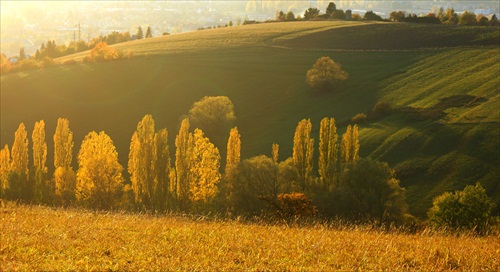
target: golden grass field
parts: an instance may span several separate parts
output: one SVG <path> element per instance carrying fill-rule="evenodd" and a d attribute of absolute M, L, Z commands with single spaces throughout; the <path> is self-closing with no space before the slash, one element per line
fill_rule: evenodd
<path fill-rule="evenodd" d="M 1 204 L 1 222 L 0 271 L 69 270 L 102 271 L 138 271 L 142 270 L 165 271 L 177 270 L 186 271 L 327 271 L 381 270 L 392 271 L 412 270 L 435 271 L 449 270 L 470 271 L 500 271 L 500 240 L 499 236 L 475 237 L 468 235 L 446 235 L 424 231 L 413 235 L 396 231 L 386 232 L 367 227 L 314 225 L 306 227 L 289 226 L 282 224 L 245 223 L 236 221 L 220 221 L 213 219 L 195 219 L 172 215 L 159 216 L 130 214 L 119 212 L 96 212 L 81 210 L 18 205 L 11 202 Z"/>

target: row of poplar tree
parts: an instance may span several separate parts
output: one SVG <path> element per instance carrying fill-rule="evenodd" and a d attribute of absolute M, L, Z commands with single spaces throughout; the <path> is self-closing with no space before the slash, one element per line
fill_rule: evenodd
<path fill-rule="evenodd" d="M 50 176 L 47 166 L 47 149 L 44 120 L 36 122 L 31 136 L 32 148 L 32 166 L 29 165 L 29 142 L 25 126 L 22 122 L 15 134 L 15 139 L 11 149 L 6 145 L 0 152 L 1 198 L 38 203 L 66 205 L 77 204 L 100 209 L 131 208 L 155 211 L 177 210 L 184 211 L 209 211 L 213 210 L 252 213 L 258 213 L 277 204 L 280 194 L 298 192 L 317 197 L 316 204 L 326 192 L 340 192 L 344 195 L 349 178 L 343 174 L 350 172 L 356 174 L 353 167 L 359 158 L 358 126 L 349 126 L 339 141 L 335 120 L 331 118 L 324 118 L 320 124 L 317 164 L 318 176 L 313 175 L 314 140 L 311 136 L 312 125 L 310 120 L 303 120 L 298 123 L 295 133 L 292 157 L 280 162 L 278 157 L 279 149 L 278 143 L 272 145 L 272 158 L 262 155 L 241 161 L 240 155 L 241 145 L 240 135 L 236 126 L 230 130 L 224 171 L 221 171 L 221 153 L 199 127 L 191 131 L 189 118 L 183 120 L 175 140 L 175 160 L 172 164 L 166 128 L 156 131 L 153 117 L 147 114 L 139 123 L 131 139 L 127 170 L 130 175 L 130 181 L 124 181 L 122 165 L 118 162 L 118 154 L 111 138 L 104 132 L 91 132 L 84 138 L 77 156 L 78 168 L 75 173 L 72 167 L 74 142 L 68 119 L 58 118 L 54 139 L 54 172 Z M 366 213 L 368 218 L 379 217 L 381 222 L 388 212 L 387 206 L 378 213 L 374 213 L 374 205 L 369 205 L 367 212 L 354 207 L 355 196 L 349 199 L 350 210 L 356 217 L 362 212 Z M 384 182 L 394 182 L 393 172 L 385 165 L 387 175 L 383 177 Z M 401 193 L 397 179 L 392 192 Z M 329 198 L 320 207 L 327 205 L 336 195 L 325 195 Z M 354 191 L 350 186 L 347 191 Z"/>

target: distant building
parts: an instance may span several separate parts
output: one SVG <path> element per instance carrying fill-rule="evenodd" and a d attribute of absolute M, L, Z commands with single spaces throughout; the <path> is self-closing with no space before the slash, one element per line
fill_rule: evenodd
<path fill-rule="evenodd" d="M 345 11 L 346 20 L 352 20 L 352 10 L 349 9 Z"/>

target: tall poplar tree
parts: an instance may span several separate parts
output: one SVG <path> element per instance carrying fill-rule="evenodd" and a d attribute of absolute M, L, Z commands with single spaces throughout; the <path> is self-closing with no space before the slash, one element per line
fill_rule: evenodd
<path fill-rule="evenodd" d="M 154 167 L 156 158 L 154 158 L 154 150 L 155 126 L 154 121 L 151 115 L 147 115 L 137 124 L 137 129 L 134 133 L 131 140 L 128 165 L 128 170 L 132 184 L 132 188 L 135 196 L 135 202 L 142 204 L 149 209 L 153 208 L 154 187 L 155 179 Z"/>
<path fill-rule="evenodd" d="M 21 123 L 15 133 L 15 137 L 11 152 L 12 163 L 11 168 L 12 173 L 13 172 L 14 176 L 11 181 L 11 185 L 12 195 L 15 198 L 21 198 L 26 200 L 30 200 L 32 198 L 33 186 L 29 180 L 29 156 L 27 132 L 24 123 Z"/>
<path fill-rule="evenodd" d="M 235 172 L 237 167 L 240 162 L 241 158 L 241 136 L 238 131 L 237 127 L 233 127 L 230 131 L 229 137 L 227 145 L 227 153 L 225 171 L 225 176 L 224 178 L 225 182 L 226 198 L 230 206 L 229 208 L 232 209 L 234 208 L 232 204 L 234 201 L 234 190 Z"/>
<path fill-rule="evenodd" d="M 46 166 L 47 154 L 47 145 L 45 139 L 45 124 L 43 120 L 35 123 L 34 129 L 32 133 L 33 167 L 33 175 L 35 186 L 35 199 L 40 202 L 47 201 L 50 199 L 50 193 L 51 191 L 50 184 L 47 183 L 46 179 L 48 170 Z"/>
<path fill-rule="evenodd" d="M 168 132 L 165 128 L 155 134 L 154 143 L 154 153 L 155 163 L 154 167 L 155 171 L 154 190 L 155 194 L 155 207 L 160 210 L 165 210 L 167 207 L 167 203 L 170 204 L 172 203 L 172 198 L 170 194 L 170 177 L 171 165 L 169 149 L 168 144 Z"/>
<path fill-rule="evenodd" d="M 11 169 L 11 158 L 10 151 L 8 145 L 5 145 L 3 149 L 0 150 L 0 197 L 6 197 L 6 193 L 10 186 L 9 181 L 9 177 Z"/>
<path fill-rule="evenodd" d="M 217 185 L 220 181 L 221 175 L 219 171 L 221 158 L 218 150 L 203 133 L 200 129 L 195 129 L 194 133 L 190 133 L 189 137 L 188 160 L 189 167 L 188 174 L 189 194 L 189 198 L 192 202 L 205 204 L 210 201 L 217 195 L 218 191 Z"/>
<path fill-rule="evenodd" d="M 338 153 L 338 145 L 337 143 L 338 139 L 337 130 L 334 118 L 325 118 L 320 122 L 319 147 L 319 152 L 318 171 L 321 179 L 322 185 L 327 188 L 334 182 L 334 178 L 337 161 Z"/>
<path fill-rule="evenodd" d="M 76 175 L 72 168 L 73 150 L 74 145 L 73 138 L 73 134 L 69 127 L 69 121 L 64 118 L 58 118 L 57 125 L 55 133 L 53 137 L 54 143 L 54 165 L 55 169 L 54 174 L 55 194 L 64 205 L 70 203 L 75 198 Z"/>
<path fill-rule="evenodd" d="M 313 159 L 314 147 L 314 139 L 311 138 L 310 135 L 312 127 L 310 119 L 304 119 L 298 123 L 295 133 L 294 137 L 293 154 L 293 161 L 299 177 L 299 185 L 303 191 L 306 189 L 306 186 L 309 181 L 310 177 L 313 167 L 312 163 Z"/>
<path fill-rule="evenodd" d="M 350 124 L 346 131 L 342 136 L 341 149 L 341 168 L 343 169 L 349 163 L 354 162 L 359 159 L 359 149 L 358 128 L 355 124 L 353 128 Z"/>
<path fill-rule="evenodd" d="M 182 120 L 178 135 L 177 135 L 175 140 L 176 152 L 175 156 L 176 158 L 175 162 L 176 176 L 176 195 L 181 207 L 181 209 L 185 209 L 187 204 L 188 199 L 189 187 L 188 181 L 189 163 L 188 159 L 189 141 L 189 129 L 190 125 L 188 117 Z"/>
<path fill-rule="evenodd" d="M 78 163 L 79 167 L 77 173 L 76 195 L 77 199 L 93 207 L 107 209 L 111 208 L 115 206 L 115 201 L 120 195 L 122 188 L 123 179 L 122 174 L 123 168 L 118 161 L 118 154 L 111 138 L 102 130 L 99 134 L 92 132 L 85 137 L 82 143 L 78 156 Z"/>

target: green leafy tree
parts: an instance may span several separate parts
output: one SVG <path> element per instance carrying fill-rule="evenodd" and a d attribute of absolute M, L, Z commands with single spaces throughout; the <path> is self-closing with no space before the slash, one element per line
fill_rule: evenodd
<path fill-rule="evenodd" d="M 59 201 L 64 205 L 71 203 L 75 199 L 76 175 L 72 168 L 73 152 L 74 143 L 73 140 L 73 134 L 69 127 L 69 121 L 64 118 L 58 118 L 57 125 L 55 133 L 53 137 L 54 143 L 54 164 L 55 170 L 54 175 L 55 193 Z"/>
<path fill-rule="evenodd" d="M 195 102 L 189 112 L 189 121 L 193 127 L 201 129 L 205 134 L 215 145 L 221 149 L 225 148 L 227 137 L 229 130 L 233 127 L 236 120 L 233 102 L 226 96 L 221 96 L 211 97 L 207 96 L 197 102 Z"/>
<path fill-rule="evenodd" d="M 495 206 L 491 199 L 487 195 L 485 190 L 479 182 L 475 186 L 471 185 L 466 186 L 463 191 L 456 191 L 453 193 L 447 192 L 435 198 L 433 202 L 433 206 L 428 213 L 429 220 L 431 224 L 437 227 L 445 227 L 453 229 L 464 229 L 473 230 L 482 233 L 488 230 L 489 225 L 492 218 L 492 211 Z"/>
<path fill-rule="evenodd" d="M 286 14 L 285 19 L 287 21 L 292 21 L 296 20 L 295 14 L 291 11 L 288 11 Z"/>
<path fill-rule="evenodd" d="M 364 15 L 363 19 L 369 21 L 383 21 L 383 18 L 380 16 L 376 14 L 372 11 L 367 11 Z"/>
<path fill-rule="evenodd" d="M 282 190 L 276 175 L 278 171 L 278 164 L 275 163 L 273 159 L 263 155 L 259 155 L 242 161 L 238 168 L 237 181 L 238 186 L 235 186 L 235 205 L 238 211 L 242 211 L 246 213 L 254 214 L 258 214 L 263 210 L 271 208 L 276 205 L 277 197 Z"/>
<path fill-rule="evenodd" d="M 331 58 L 325 56 L 318 59 L 310 70 L 309 69 L 306 75 L 306 81 L 312 88 L 317 90 L 324 91 L 330 89 L 335 86 L 338 81 L 342 81 L 348 79 L 348 73 L 344 71 L 339 63 L 334 62 Z"/>
<path fill-rule="evenodd" d="M 335 19 L 342 20 L 346 19 L 346 14 L 343 10 L 339 9 L 337 10 L 335 10 L 330 16 L 331 19 Z"/>
<path fill-rule="evenodd" d="M 458 20 L 458 24 L 463 25 L 477 25 L 476 16 L 473 12 L 465 11 L 459 18 Z"/>
<path fill-rule="evenodd" d="M 336 190 L 336 195 L 331 198 L 336 200 L 334 204 L 338 207 L 337 212 L 342 216 L 356 220 L 361 220 L 379 224 L 394 222 L 403 222 L 408 209 L 404 194 L 404 189 L 400 187 L 399 182 L 395 177 L 395 172 L 385 163 L 369 159 L 361 159 L 355 163 L 349 163 L 340 178 L 340 185 Z"/>
<path fill-rule="evenodd" d="M 326 11 L 326 15 L 327 13 L 330 17 L 337 9 L 336 8 L 336 4 L 332 2 L 330 2 L 327 7 Z"/>
<path fill-rule="evenodd" d="M 304 14 L 304 19 L 307 20 L 311 20 L 316 18 L 319 17 L 319 9 L 310 7 L 312 8 L 307 9 Z"/>
<path fill-rule="evenodd" d="M 15 137 L 13 145 L 11 151 L 11 160 L 12 158 L 11 170 L 14 175 L 11 180 L 10 188 L 12 191 L 10 195 L 14 198 L 20 198 L 26 200 L 31 200 L 33 195 L 33 191 L 34 187 L 32 183 L 29 179 L 29 151 L 28 146 L 29 142 L 27 136 L 27 132 L 24 123 L 21 123 L 15 133 Z"/>
<path fill-rule="evenodd" d="M 310 176 L 312 172 L 313 166 L 312 164 L 314 151 L 314 140 L 310 137 L 312 125 L 310 120 L 303 119 L 297 125 L 294 137 L 293 154 L 293 161 L 299 177 L 299 185 L 301 190 L 305 191 L 308 184 L 310 180 Z"/>
<path fill-rule="evenodd" d="M 78 156 L 78 160 L 79 168 L 77 172 L 76 198 L 89 206 L 102 209 L 108 209 L 114 207 L 117 199 L 121 196 L 123 179 L 122 174 L 123 168 L 118 161 L 118 154 L 112 140 L 108 135 L 101 131 L 100 133 L 92 132 L 85 137 L 82 143 Z"/>
<path fill-rule="evenodd" d="M 318 171 L 320 176 L 321 182 L 324 188 L 329 188 L 333 185 L 337 162 L 338 154 L 338 145 L 337 143 L 338 139 L 337 130 L 334 118 L 323 118 L 320 124 L 319 145 L 319 152 Z"/>

